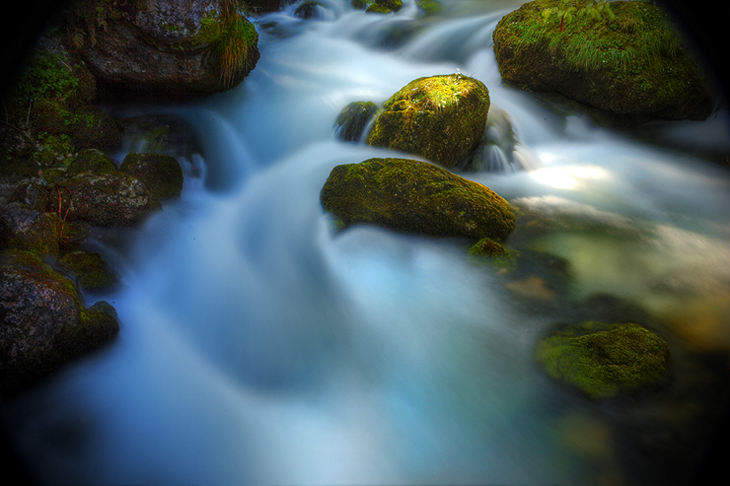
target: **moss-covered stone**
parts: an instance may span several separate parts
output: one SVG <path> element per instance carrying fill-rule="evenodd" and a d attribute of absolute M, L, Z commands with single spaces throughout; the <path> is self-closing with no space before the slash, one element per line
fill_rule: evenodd
<path fill-rule="evenodd" d="M 598 322 L 586 322 L 581 325 L 566 327 L 540 341 L 537 346 L 535 356 L 548 375 L 558 380 L 575 386 L 591 398 L 609 398 L 621 392 L 635 390 L 654 383 L 667 375 L 670 353 L 667 343 L 658 335 L 635 323 L 617 324 L 606 324 Z"/>
<path fill-rule="evenodd" d="M 705 119 L 714 108 L 714 99 L 707 82 L 678 36 L 671 27 L 662 11 L 652 3 L 643 1 L 610 2 L 614 17 L 585 15 L 581 18 L 574 15 L 570 21 L 557 15 L 542 17 L 549 8 L 563 7 L 560 0 L 537 0 L 525 4 L 500 20 L 493 34 L 495 53 L 501 75 L 506 83 L 535 92 L 558 93 L 575 101 L 625 116 L 639 116 L 672 119 Z M 583 9 L 587 0 L 570 0 L 567 5 Z"/>
<path fill-rule="evenodd" d="M 113 159 L 100 150 L 96 149 L 85 149 L 80 151 L 73 161 L 70 162 L 67 168 L 67 174 L 74 175 L 85 172 L 93 172 L 99 174 L 107 174 L 117 172 Z"/>
<path fill-rule="evenodd" d="M 59 262 L 68 270 L 76 276 L 78 284 L 82 289 L 88 292 L 102 292 L 112 290 L 120 283 L 120 275 L 113 269 L 109 266 L 102 256 L 96 253 L 83 251 L 74 251 L 63 255 Z"/>
<path fill-rule="evenodd" d="M 71 281 L 42 262 L 36 254 L 25 252 L 1 252 L 0 257 L 0 348 L 0 396 L 4 397 L 20 391 L 52 373 L 69 361 L 94 350 L 111 341 L 117 333 L 119 328 L 113 311 L 108 304 L 85 308 L 76 287 Z"/>
<path fill-rule="evenodd" d="M 381 159 L 375 158 L 356 164 L 339 165 L 333 169 L 322 189 L 320 197 L 323 208 L 341 220 L 344 227 L 360 223 L 373 224 L 396 230 L 434 236 L 452 236 L 476 239 L 489 238 L 498 241 L 504 240 L 514 226 L 514 216 L 507 201 L 484 185 L 471 181 L 430 163 L 405 159 Z"/>
<path fill-rule="evenodd" d="M 54 213 L 43 213 L 26 208 L 17 202 L 5 205 L 0 205 L 0 249 L 7 248 L 20 251 L 27 251 L 39 254 L 58 255 L 62 221 Z"/>
<path fill-rule="evenodd" d="M 340 112 L 335 123 L 336 127 L 337 138 L 343 141 L 359 141 L 367 125 L 370 121 L 377 110 L 377 105 L 372 102 L 357 101 L 349 104 Z"/>
<path fill-rule="evenodd" d="M 507 257 L 509 253 L 501 244 L 489 238 L 482 238 L 468 249 L 469 255 L 485 257 Z"/>
<path fill-rule="evenodd" d="M 400 90 L 384 103 L 384 110 L 376 119 L 367 139 L 367 144 L 420 155 L 447 168 L 452 168 L 459 164 L 478 143 L 484 133 L 490 104 L 489 94 L 485 85 L 478 80 L 459 74 L 452 74 L 420 78 L 413 81 Z"/>
<path fill-rule="evenodd" d="M 125 172 L 142 181 L 149 191 L 153 201 L 163 201 L 180 195 L 183 187 L 183 172 L 177 160 L 173 156 L 149 153 L 133 153 L 128 154 L 123 160 L 120 167 L 120 171 Z"/>

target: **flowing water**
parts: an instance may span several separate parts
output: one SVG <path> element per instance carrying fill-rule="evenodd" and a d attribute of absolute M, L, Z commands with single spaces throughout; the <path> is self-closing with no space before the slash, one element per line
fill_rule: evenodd
<path fill-rule="evenodd" d="M 689 154 L 730 151 L 724 111 L 705 122 L 654 124 L 651 135 L 684 150 L 672 150 L 594 126 L 583 117 L 552 109 L 525 93 L 501 85 L 490 38 L 498 19 L 521 3 L 446 1 L 443 13 L 426 19 L 411 1 L 398 14 L 372 15 L 353 10 L 345 0 L 326 0 L 313 19 L 297 18 L 292 7 L 259 17 L 261 60 L 248 78 L 234 90 L 185 106 L 129 109 L 127 113 L 172 112 L 193 124 L 200 150 L 180 155 L 187 177 L 182 197 L 126 238 L 128 245 L 97 244 L 123 275 L 123 290 L 87 299 L 108 299 L 119 312 L 121 331 L 113 345 L 65 369 L 50 381 L 3 407 L 18 446 L 40 479 L 49 483 L 98 484 L 669 484 L 688 480 L 709 439 L 727 383 L 725 353 L 730 344 L 730 169 Z M 416 77 L 458 72 L 478 78 L 488 86 L 492 103 L 489 133 L 494 143 L 478 154 L 485 170 L 463 174 L 490 187 L 521 208 L 522 222 L 506 245 L 533 257 L 515 275 L 477 264 L 466 255 L 464 242 L 398 234 L 374 227 L 357 227 L 338 234 L 319 204 L 319 192 L 330 170 L 339 164 L 398 154 L 336 139 L 333 122 L 346 103 L 359 100 L 381 102 Z M 672 346 L 672 380 L 663 389 L 642 396 L 595 403 L 547 378 L 533 361 L 534 343 L 558 322 L 639 314 Z"/>

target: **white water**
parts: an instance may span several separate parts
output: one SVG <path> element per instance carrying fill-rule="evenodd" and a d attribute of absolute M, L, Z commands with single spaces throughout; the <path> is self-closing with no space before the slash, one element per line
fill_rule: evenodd
<path fill-rule="evenodd" d="M 572 293 L 577 300 L 598 290 L 631 300 L 660 315 L 670 314 L 700 295 L 726 309 L 730 286 L 730 170 L 688 156 L 636 143 L 579 118 L 555 114 L 524 93 L 502 87 L 491 47 L 491 33 L 498 19 L 521 2 L 447 3 L 449 15 L 420 23 L 414 4 L 386 17 L 353 11 L 345 1 L 330 0 L 321 20 L 292 18 L 292 8 L 260 18 L 261 60 L 244 83 L 232 91 L 174 111 L 194 123 L 202 139 L 205 179 L 188 178 L 180 201 L 169 205 L 143 228 L 132 251 L 119 255 L 126 288 L 106 297 L 118 311 L 122 329 L 114 345 L 70 367 L 47 384 L 6 406 L 5 417 L 34 468 L 48 484 L 587 484 L 608 471 L 618 484 L 631 484 L 631 475 L 607 448 L 618 438 L 601 435 L 610 428 L 603 409 L 549 381 L 532 362 L 533 344 L 555 318 L 525 310 L 494 270 L 472 264 L 459 243 L 361 227 L 336 235 L 319 204 L 319 191 L 333 166 L 393 153 L 335 140 L 332 122 L 347 103 L 363 99 L 381 102 L 414 78 L 460 71 L 486 83 L 494 109 L 512 122 L 517 142 L 515 156 L 532 171 L 466 173 L 512 201 L 545 213 L 545 219 L 573 216 L 608 231 L 555 230 L 532 245 L 567 259 L 576 275 Z M 729 146 L 722 115 L 702 123 L 670 124 L 663 133 L 691 134 L 692 140 Z M 401 47 L 376 48 L 390 27 L 416 24 L 423 29 Z M 578 425 L 583 442 L 567 432 Z M 730 344 L 726 325 L 719 336 Z"/>

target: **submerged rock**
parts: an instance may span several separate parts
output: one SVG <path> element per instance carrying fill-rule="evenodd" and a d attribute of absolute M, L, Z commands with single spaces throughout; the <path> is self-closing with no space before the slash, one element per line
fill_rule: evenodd
<path fill-rule="evenodd" d="M 88 252 L 79 250 L 64 254 L 60 260 L 61 265 L 75 276 L 78 284 L 84 291 L 91 292 L 101 292 L 113 290 L 118 286 L 121 280 L 120 274 L 110 267 L 99 253 Z"/>
<path fill-rule="evenodd" d="M 537 0 L 525 4 L 501 19 L 494 31 L 494 50 L 501 75 L 507 84 L 536 92 L 557 93 L 577 102 L 621 115 L 671 119 L 703 120 L 713 111 L 715 101 L 705 78 L 660 9 L 651 3 L 643 1 L 610 2 L 610 12 L 586 14 L 586 2 L 571 1 L 567 4 L 581 9 L 572 13 L 572 20 L 550 10 L 563 7 L 559 0 Z"/>
<path fill-rule="evenodd" d="M 453 74 L 420 78 L 408 84 L 384 103 L 384 111 L 378 115 L 366 141 L 369 145 L 388 148 L 422 156 L 446 168 L 453 168 L 459 164 L 479 142 L 485 130 L 490 103 L 488 90 L 481 81 L 457 73 Z"/>
<path fill-rule="evenodd" d="M 514 227 L 514 216 L 508 202 L 484 185 L 471 181 L 430 163 L 405 159 L 385 159 L 373 158 L 357 164 L 338 165 L 332 170 L 322 189 L 320 197 L 323 208 L 338 218 L 345 227 L 358 223 L 373 224 L 396 230 L 434 236 L 452 236 L 476 239 L 489 238 L 496 241 L 503 241 Z"/>
<path fill-rule="evenodd" d="M 654 333 L 635 323 L 617 324 L 606 324 L 598 322 L 586 322 L 581 325 L 566 327 L 540 341 L 537 346 L 535 356 L 548 375 L 558 380 L 575 386 L 591 398 L 609 398 L 622 392 L 634 390 L 654 383 L 667 376 L 670 351 L 666 341 Z"/>
<path fill-rule="evenodd" d="M 108 303 L 99 303 L 87 309 L 83 306 L 78 293 L 72 282 L 46 265 L 35 254 L 19 252 L 0 252 L 0 396 L 5 397 L 32 385 L 57 370 L 67 362 L 97 349 L 111 341 L 118 332 L 119 328 L 115 312 Z"/>
<path fill-rule="evenodd" d="M 337 138 L 343 141 L 350 141 L 355 142 L 360 140 L 367 125 L 371 120 L 377 109 L 377 105 L 372 102 L 357 101 L 349 104 L 341 111 L 335 123 Z"/>

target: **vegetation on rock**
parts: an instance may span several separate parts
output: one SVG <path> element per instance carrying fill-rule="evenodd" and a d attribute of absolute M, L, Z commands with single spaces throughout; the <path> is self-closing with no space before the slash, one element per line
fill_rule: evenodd
<path fill-rule="evenodd" d="M 591 398 L 609 398 L 621 392 L 633 390 L 652 384 L 667 375 L 670 352 L 667 343 L 658 335 L 635 323 L 617 324 L 606 324 L 598 322 L 586 322 L 580 325 L 565 327 L 540 341 L 537 346 L 535 355 L 537 360 L 551 377 L 575 386 Z"/>
<path fill-rule="evenodd" d="M 0 253 L 0 313 L 0 396 L 4 397 L 16 393 L 57 370 L 66 362 L 96 349 L 112 340 L 119 330 L 116 314 L 107 303 L 85 308 L 78 292 L 71 281 L 47 265 L 34 253 L 10 251 Z"/>
<path fill-rule="evenodd" d="M 610 3 L 610 14 L 598 14 L 599 7 L 592 6 L 593 0 L 537 0 L 525 4 L 501 19 L 494 31 L 494 49 L 502 78 L 510 85 L 534 91 L 559 93 L 574 100 L 622 115 L 639 115 L 670 119 L 705 119 L 714 107 L 714 98 L 702 73 L 661 10 L 651 3 L 644 1 L 619 1 Z M 577 17 L 578 13 L 587 11 L 591 13 Z"/>
<path fill-rule="evenodd" d="M 500 241 L 505 239 L 514 226 L 514 216 L 508 202 L 484 185 L 471 181 L 430 163 L 405 159 L 383 159 L 375 158 L 356 164 L 339 165 L 332 170 L 321 191 L 320 199 L 324 209 L 339 219 L 345 228 L 355 224 L 372 224 L 400 231 L 433 236 L 463 237 L 478 240 L 484 238 Z"/>
<path fill-rule="evenodd" d="M 453 74 L 420 78 L 409 83 L 386 101 L 367 138 L 367 143 L 373 146 L 382 147 L 419 155 L 447 168 L 453 168 L 459 164 L 479 142 L 484 133 L 490 104 L 488 89 L 481 81 L 457 73 Z"/>
<path fill-rule="evenodd" d="M 377 105 L 372 102 L 367 102 L 360 101 L 350 103 L 340 112 L 335 123 L 337 134 L 337 138 L 344 141 L 351 141 L 355 142 L 360 140 L 367 125 L 377 111 Z"/>

